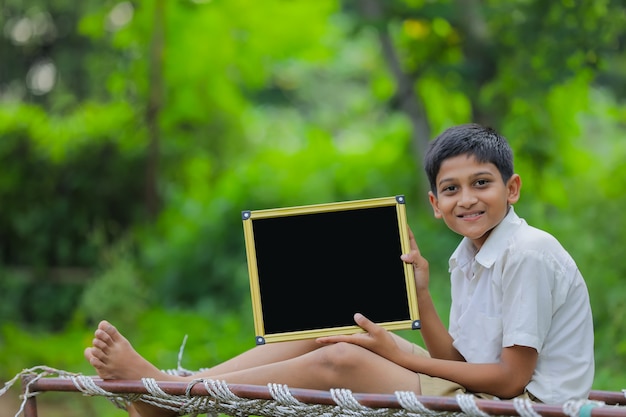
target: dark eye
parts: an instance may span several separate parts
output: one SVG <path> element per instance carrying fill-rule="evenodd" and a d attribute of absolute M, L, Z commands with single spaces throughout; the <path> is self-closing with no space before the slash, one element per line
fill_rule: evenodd
<path fill-rule="evenodd" d="M 443 193 L 449 194 L 454 192 L 457 190 L 457 186 L 453 185 L 450 185 L 445 187 L 440 191 Z"/>
<path fill-rule="evenodd" d="M 485 179 L 480 179 L 475 182 L 475 185 L 479 187 L 483 187 L 489 184 L 490 181 L 489 181 Z"/>

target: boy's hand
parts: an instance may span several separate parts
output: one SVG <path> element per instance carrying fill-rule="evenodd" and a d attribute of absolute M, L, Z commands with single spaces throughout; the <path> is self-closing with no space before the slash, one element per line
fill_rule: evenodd
<path fill-rule="evenodd" d="M 404 262 L 412 264 L 414 269 L 415 282 L 418 293 L 423 290 L 424 291 L 428 290 L 429 280 L 429 265 L 427 260 L 422 257 L 418 247 L 412 230 L 408 228 L 410 247 L 410 253 L 401 255 L 401 258 Z"/>
<path fill-rule="evenodd" d="M 397 344 L 390 332 L 368 319 L 360 313 L 355 313 L 354 318 L 357 325 L 367 332 L 348 335 L 326 336 L 317 338 L 317 342 L 327 344 L 342 342 L 351 343 L 360 346 L 373 352 L 391 361 L 398 363 L 403 353 Z"/>

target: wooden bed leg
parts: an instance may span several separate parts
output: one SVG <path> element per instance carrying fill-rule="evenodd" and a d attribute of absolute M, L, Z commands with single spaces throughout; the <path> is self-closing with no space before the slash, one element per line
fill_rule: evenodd
<path fill-rule="evenodd" d="M 37 417 L 37 407 L 36 396 L 32 396 L 27 398 L 24 405 L 23 413 L 24 417 Z M 22 395 L 25 395 L 26 391 L 26 388 L 31 380 L 36 376 L 32 374 L 28 374 L 23 376 L 22 377 Z"/>

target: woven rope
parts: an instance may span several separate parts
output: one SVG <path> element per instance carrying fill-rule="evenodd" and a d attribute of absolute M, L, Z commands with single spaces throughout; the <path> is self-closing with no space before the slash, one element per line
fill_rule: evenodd
<path fill-rule="evenodd" d="M 490 417 L 490 415 L 480 410 L 476 404 L 474 395 L 469 394 L 457 394 L 456 397 L 457 403 L 464 413 L 474 417 Z"/>
<path fill-rule="evenodd" d="M 541 417 L 541 415 L 537 413 L 534 409 L 532 405 L 532 401 L 527 398 L 514 398 L 513 402 L 516 410 L 518 414 L 522 417 Z"/>
<path fill-rule="evenodd" d="M 88 377 L 80 375 L 72 376 L 68 378 L 72 381 L 73 385 L 77 388 L 77 390 L 87 395 L 98 396 L 112 396 L 115 395 L 103 389 L 94 383 L 93 378 Z"/>
<path fill-rule="evenodd" d="M 414 392 L 410 391 L 396 391 L 395 395 L 400 405 L 406 410 L 411 413 L 414 413 L 418 415 L 435 416 L 441 416 L 443 415 L 450 416 L 458 413 L 443 412 L 431 410 L 426 407 L 418 400 L 417 396 Z"/>
<path fill-rule="evenodd" d="M 9 381 L 5 383 L 4 387 L 0 391 L 0 396 L 4 395 L 22 376 L 29 374 L 35 374 L 35 375 L 24 388 L 24 392 L 22 396 L 23 400 L 18 411 L 15 415 L 15 417 L 19 416 L 23 412 L 27 399 L 35 396 L 39 394 L 38 392 L 31 392 L 30 389 L 32 385 L 39 379 L 50 376 L 58 376 L 62 377 L 71 376 L 78 376 L 79 374 L 58 370 L 47 366 L 35 366 L 35 367 L 24 369 Z"/>
<path fill-rule="evenodd" d="M 293 396 L 289 390 L 288 386 L 279 384 L 269 383 L 268 388 L 272 397 L 282 404 L 288 406 L 303 406 L 307 405 L 298 400 Z"/>
<path fill-rule="evenodd" d="M 100 379 L 75 373 L 66 372 L 44 366 L 39 366 L 24 370 L 11 380 L 0 391 L 0 397 L 24 375 L 30 375 L 29 380 L 23 388 L 22 404 L 15 417 L 23 413 L 27 399 L 40 393 L 31 391 L 31 386 L 43 377 L 56 376 L 62 379 L 69 379 L 76 390 L 86 395 L 105 397 L 124 410 L 129 402 L 139 401 L 183 415 L 196 416 L 203 413 L 210 417 L 217 417 L 222 414 L 238 417 L 248 416 L 287 417 L 305 416 L 334 417 L 443 417 L 494 417 L 478 407 L 476 398 L 470 394 L 460 394 L 455 397 L 459 411 L 431 410 L 422 403 L 414 392 L 398 390 L 395 394 L 399 408 L 371 408 L 361 404 L 349 389 L 333 389 L 329 391 L 335 405 L 304 403 L 293 396 L 288 386 L 279 384 L 267 384 L 270 399 L 257 399 L 243 398 L 233 393 L 226 382 L 208 379 L 195 379 L 187 384 L 183 395 L 174 395 L 166 393 L 153 378 L 145 378 L 141 380 L 146 393 L 140 394 L 133 393 L 125 394 L 109 392 L 97 384 Z M 569 417 L 590 417 L 594 408 L 607 406 L 603 401 L 577 400 L 567 402 L 561 406 L 563 414 Z M 516 413 L 521 417 L 541 417 L 530 400 L 518 398 L 512 401 Z M 198 384 L 202 385 L 208 395 L 192 395 L 191 391 Z"/>
<path fill-rule="evenodd" d="M 571 400 L 564 403 L 562 407 L 563 412 L 570 417 L 585 417 L 588 413 L 590 416 L 590 409 L 597 407 L 602 407 L 606 405 L 605 403 L 600 401 L 586 400 Z"/>

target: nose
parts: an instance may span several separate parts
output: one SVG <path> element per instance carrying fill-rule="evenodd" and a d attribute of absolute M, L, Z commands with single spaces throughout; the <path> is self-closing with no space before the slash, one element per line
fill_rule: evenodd
<path fill-rule="evenodd" d="M 478 200 L 474 194 L 471 190 L 466 188 L 465 190 L 464 188 L 460 194 L 460 197 L 457 203 L 457 205 L 461 207 L 468 208 L 475 204 Z"/>

